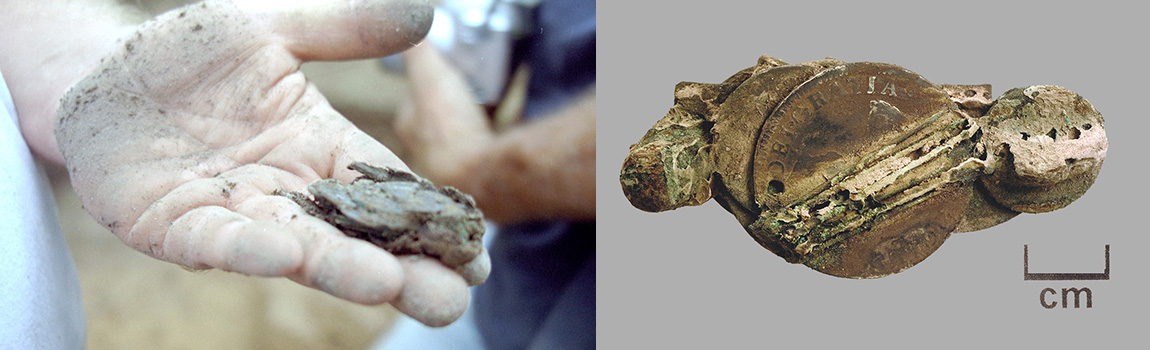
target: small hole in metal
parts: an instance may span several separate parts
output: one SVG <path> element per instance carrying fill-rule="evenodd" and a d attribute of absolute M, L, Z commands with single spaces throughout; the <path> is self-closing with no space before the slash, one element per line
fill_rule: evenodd
<path fill-rule="evenodd" d="M 780 181 L 776 180 L 773 180 L 768 183 L 768 193 L 772 194 L 776 194 L 784 192 L 785 188 L 784 184 Z"/>

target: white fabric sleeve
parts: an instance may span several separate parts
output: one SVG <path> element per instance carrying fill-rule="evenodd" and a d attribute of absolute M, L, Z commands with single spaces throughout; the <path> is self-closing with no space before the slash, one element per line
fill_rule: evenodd
<path fill-rule="evenodd" d="M 1 348 L 24 349 L 82 349 L 85 344 L 85 321 L 76 268 L 59 226 L 53 194 L 43 171 L 36 163 L 20 131 L 14 104 L 8 88 L 0 73 L 0 170 L 0 338 Z"/>

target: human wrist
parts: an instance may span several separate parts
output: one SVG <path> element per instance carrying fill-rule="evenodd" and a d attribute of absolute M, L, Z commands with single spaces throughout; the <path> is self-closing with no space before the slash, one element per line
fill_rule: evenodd
<path fill-rule="evenodd" d="M 6 8 L 7 12 L 0 14 L 0 22 L 5 24 L 0 33 L 0 46 L 10 53 L 0 58 L 0 67 L 10 88 L 23 135 L 30 148 L 40 157 L 56 164 L 64 163 L 54 136 L 55 117 L 60 98 L 74 85 L 96 68 L 100 59 L 116 49 L 117 40 L 133 31 L 134 25 L 145 18 L 140 11 L 112 0 L 86 1 L 55 0 L 34 2 L 19 2 Z"/>

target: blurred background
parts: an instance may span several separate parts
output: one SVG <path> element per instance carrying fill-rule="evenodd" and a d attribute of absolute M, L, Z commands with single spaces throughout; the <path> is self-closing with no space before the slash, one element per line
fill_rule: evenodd
<path fill-rule="evenodd" d="M 389 306 L 364 306 L 341 300 L 283 279 L 254 278 L 221 271 L 189 272 L 179 266 L 150 258 L 126 246 L 84 211 L 69 184 L 66 173 L 50 173 L 59 209 L 60 222 L 78 269 L 87 317 L 87 344 L 89 349 L 289 349 L 366 348 L 391 325 L 397 312 Z M 302 67 L 306 75 L 328 98 L 334 107 L 360 127 L 399 154 L 403 154 L 388 126 L 401 101 L 408 99 L 403 77 L 384 71 L 376 59 L 330 63 L 308 63 Z M 156 14 L 193 1 L 179 0 L 133 0 L 144 10 Z"/>

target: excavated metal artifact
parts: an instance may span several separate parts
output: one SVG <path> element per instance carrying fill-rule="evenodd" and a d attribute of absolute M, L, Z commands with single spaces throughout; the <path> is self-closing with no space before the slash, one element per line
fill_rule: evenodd
<path fill-rule="evenodd" d="M 1084 194 L 1098 175 L 1108 147 L 1101 114 L 1084 98 L 1060 86 L 1035 86 L 1011 90 L 992 101 L 989 85 L 935 85 L 915 73 L 893 64 L 865 62 L 846 63 L 831 58 L 791 65 L 764 54 L 756 64 L 717 84 L 682 82 L 675 87 L 675 106 L 630 149 L 619 177 L 627 199 L 638 209 L 655 212 L 704 203 L 712 197 L 733 215 L 759 244 L 790 262 L 804 264 L 823 273 L 841 277 L 874 278 L 899 272 L 919 263 L 939 247 L 951 233 L 981 230 L 1008 220 L 1021 212 L 1036 213 L 1060 209 Z"/>
<path fill-rule="evenodd" d="M 276 193 L 291 198 L 309 214 L 325 220 L 340 229 L 349 236 L 366 240 L 394 254 L 422 254 L 437 258 L 446 265 L 457 267 L 474 259 L 483 249 L 482 238 L 485 230 L 480 213 L 471 197 L 451 187 L 436 187 L 429 181 L 406 171 L 372 166 L 355 161 L 348 168 L 365 175 L 345 185 L 334 179 L 321 180 L 311 184 L 308 189 L 314 200 L 301 193 L 281 191 Z"/>

